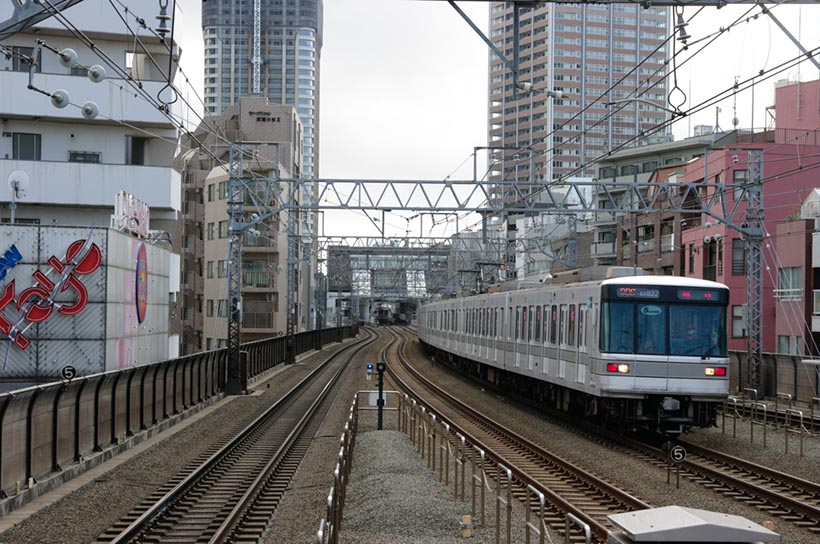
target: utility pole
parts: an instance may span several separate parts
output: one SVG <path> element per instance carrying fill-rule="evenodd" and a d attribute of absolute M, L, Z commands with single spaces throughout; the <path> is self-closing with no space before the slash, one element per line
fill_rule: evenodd
<path fill-rule="evenodd" d="M 298 317 L 297 312 L 297 301 L 295 295 L 297 288 L 298 246 L 299 237 L 296 232 L 300 210 L 295 205 L 287 210 L 288 218 L 287 245 L 288 249 L 287 258 L 287 280 L 286 303 L 287 318 L 286 323 L 286 339 L 285 364 L 295 364 L 295 335 Z M 293 183 L 288 188 L 288 200 L 294 204 L 298 204 L 296 196 L 299 191 L 299 187 Z"/>
<path fill-rule="evenodd" d="M 748 203 L 746 213 L 746 225 L 743 229 L 747 253 L 747 303 L 749 323 L 747 387 L 757 389 L 762 385 L 761 369 L 762 365 L 762 271 L 763 263 L 762 255 L 763 233 L 762 229 L 764 216 L 762 183 L 763 175 L 763 150 L 749 150 L 748 155 L 748 182 L 745 187 Z"/>
<path fill-rule="evenodd" d="M 247 374 L 241 370 L 241 355 L 240 350 L 241 330 L 241 239 L 243 228 L 243 193 L 241 183 L 243 168 L 242 147 L 231 144 L 229 156 L 229 195 L 228 204 L 229 226 L 228 234 L 229 238 L 229 250 L 227 267 L 228 283 L 228 316 L 227 335 L 228 359 L 225 392 L 230 395 L 242 394 L 247 388 Z"/>

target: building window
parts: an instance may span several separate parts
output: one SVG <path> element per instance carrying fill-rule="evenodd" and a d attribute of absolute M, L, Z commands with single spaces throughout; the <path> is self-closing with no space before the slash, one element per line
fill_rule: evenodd
<path fill-rule="evenodd" d="M 777 340 L 777 353 L 782 354 L 790 354 L 790 341 L 791 337 L 783 335 L 778 335 Z"/>
<path fill-rule="evenodd" d="M 213 348 L 213 339 L 211 338 L 206 338 L 206 351 L 211 351 Z"/>
<path fill-rule="evenodd" d="M 210 202 L 214 201 L 215 189 L 215 185 L 213 184 L 209 184 L 208 187 L 208 202 Z"/>
<path fill-rule="evenodd" d="M 37 161 L 41 160 L 41 134 L 13 133 L 13 154 L 12 158 L 16 160 L 32 160 Z"/>
<path fill-rule="evenodd" d="M 208 299 L 207 302 L 207 314 L 205 314 L 209 317 L 213 317 L 214 313 L 214 300 L 212 299 Z"/>
<path fill-rule="evenodd" d="M 742 305 L 732 306 L 732 338 L 746 338 L 746 322 L 745 307 Z"/>
<path fill-rule="evenodd" d="M 144 165 L 146 157 L 147 138 L 132 136 L 126 136 L 126 164 L 131 165 Z"/>
<path fill-rule="evenodd" d="M 218 187 L 219 199 L 227 199 L 228 197 L 229 190 L 228 181 L 223 181 L 219 183 Z"/>
<path fill-rule="evenodd" d="M 220 239 L 225 238 L 227 238 L 228 234 L 228 221 L 220 221 L 219 224 L 219 237 Z"/>
<path fill-rule="evenodd" d="M 220 317 L 227 317 L 227 313 L 228 303 L 227 299 L 222 299 L 218 301 L 217 316 Z"/>
<path fill-rule="evenodd" d="M 733 173 L 733 184 L 745 184 L 747 181 L 747 170 L 735 170 Z M 739 200 L 743 197 L 743 193 L 744 189 L 741 187 L 735 187 L 733 190 L 733 197 L 735 201 Z"/>
<path fill-rule="evenodd" d="M 745 275 L 747 270 L 746 254 L 747 250 L 744 241 L 739 239 L 732 239 L 732 275 Z"/>
<path fill-rule="evenodd" d="M 214 261 L 208 261 L 207 264 L 207 278 L 211 279 L 214 278 Z"/>
<path fill-rule="evenodd" d="M 775 292 L 775 297 L 779 300 L 798 300 L 802 298 L 802 268 L 798 267 L 778 268 L 778 286 Z"/>
<path fill-rule="evenodd" d="M 208 240 L 213 240 L 215 236 L 215 223 L 211 222 L 212 223 L 208 223 L 207 228 L 208 233 L 207 236 Z"/>
<path fill-rule="evenodd" d="M 224 260 L 219 260 L 217 264 L 217 270 L 218 278 L 223 278 L 227 277 L 226 261 Z"/>
<path fill-rule="evenodd" d="M 97 164 L 101 163 L 101 153 L 97 152 L 75 151 L 69 151 L 69 162 L 84 163 L 92 163 Z"/>
<path fill-rule="evenodd" d="M 689 273 L 692 274 L 694 273 L 695 261 L 694 255 L 695 255 L 694 249 L 694 244 L 690 244 L 689 247 Z"/>
<path fill-rule="evenodd" d="M 227 340 L 225 339 L 218 339 L 218 344 L 217 342 L 218 348 L 218 349 L 222 349 L 226 348 L 227 344 Z"/>

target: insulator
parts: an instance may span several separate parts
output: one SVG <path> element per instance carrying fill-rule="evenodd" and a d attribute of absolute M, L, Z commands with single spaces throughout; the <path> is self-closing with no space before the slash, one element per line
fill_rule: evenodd
<path fill-rule="evenodd" d="M 168 0 L 159 0 L 160 11 L 156 18 L 159 22 L 159 26 L 154 31 L 164 40 L 166 33 L 167 35 L 170 31 L 167 25 L 167 21 L 171 19 L 167 12 Z"/>

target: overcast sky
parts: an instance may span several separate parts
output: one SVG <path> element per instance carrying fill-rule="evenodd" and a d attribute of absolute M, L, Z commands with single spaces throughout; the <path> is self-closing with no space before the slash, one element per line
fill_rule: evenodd
<path fill-rule="evenodd" d="M 321 58 L 320 176 L 324 178 L 416 179 L 472 178 L 472 160 L 459 167 L 476 147 L 486 145 L 488 48 L 446 2 L 407 0 L 327 0 L 324 4 L 324 42 Z M 684 110 L 733 85 L 735 75 L 742 80 L 761 70 L 771 69 L 799 53 L 782 31 L 758 8 L 751 11 L 760 17 L 738 25 L 678 70 L 678 86 L 688 95 Z M 179 37 L 184 48 L 183 67 L 202 93 L 202 49 L 199 0 L 180 0 L 184 15 Z M 772 11 L 808 50 L 820 46 L 820 6 L 778 6 Z M 692 36 L 691 43 L 730 24 L 750 6 L 733 6 L 720 9 L 706 8 L 695 17 L 696 8 L 686 8 L 684 18 L 693 20 L 687 29 Z M 359 214 L 341 216 L 335 213 L 330 220 L 336 234 L 375 233 L 373 226 Z M 773 103 L 773 83 L 770 79 L 755 88 L 754 126 L 765 127 L 764 108 Z M 674 136 L 682 139 L 695 124 L 715 124 L 715 107 L 674 124 Z M 463 1 L 462 7 L 481 28 L 487 30 L 488 4 Z M 736 96 L 740 127 L 752 126 L 752 98 L 749 92 Z M 730 96 L 721 104 L 720 127 L 731 129 L 734 98 Z M 397 214 L 388 214 L 388 234 L 403 234 L 407 223 Z M 803 81 L 818 79 L 818 68 L 806 61 L 801 67 Z M 797 68 L 774 79 L 797 78 Z M 453 233 L 454 224 L 446 232 Z"/>

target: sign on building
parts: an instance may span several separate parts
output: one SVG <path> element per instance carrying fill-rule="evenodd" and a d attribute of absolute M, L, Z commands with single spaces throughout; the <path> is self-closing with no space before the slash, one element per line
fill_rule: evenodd
<path fill-rule="evenodd" d="M 145 237 L 149 234 L 150 220 L 150 208 L 147 203 L 126 192 L 122 191 L 115 196 L 115 211 L 111 218 L 111 227 L 121 231 L 133 234 L 140 237 Z"/>

